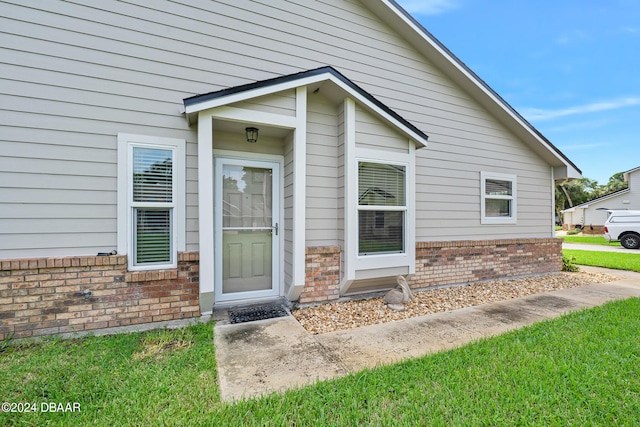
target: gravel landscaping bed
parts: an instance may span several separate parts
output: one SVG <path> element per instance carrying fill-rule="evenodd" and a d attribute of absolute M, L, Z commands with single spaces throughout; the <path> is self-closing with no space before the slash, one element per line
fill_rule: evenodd
<path fill-rule="evenodd" d="M 597 283 L 604 283 L 616 280 L 616 276 L 598 273 L 579 272 L 577 273 L 563 273 L 515 279 L 473 283 L 467 286 L 462 286 L 414 291 L 414 300 L 407 304 L 404 311 L 395 311 L 387 308 L 380 297 L 331 303 L 315 306 L 295 309 L 291 313 L 309 333 L 320 334 L 343 329 L 350 329 L 373 324 L 381 323 L 452 310 L 520 297 L 533 294 Z"/>

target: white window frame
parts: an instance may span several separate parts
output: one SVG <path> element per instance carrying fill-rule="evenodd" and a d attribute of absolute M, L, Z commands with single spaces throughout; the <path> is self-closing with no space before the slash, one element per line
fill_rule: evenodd
<path fill-rule="evenodd" d="M 344 101 L 344 233 L 343 243 L 344 247 L 343 269 L 344 273 L 341 285 L 341 291 L 346 290 L 354 280 L 366 278 L 386 277 L 401 274 L 414 274 L 416 262 L 415 256 L 416 236 L 416 215 L 415 211 L 416 197 L 415 175 L 416 165 L 415 152 L 416 148 L 415 141 L 407 139 L 407 152 L 403 152 L 365 147 L 356 143 L 356 104 L 354 100 L 347 97 Z M 385 163 L 393 163 L 406 166 L 406 210 L 404 235 L 405 247 L 405 253 L 382 254 L 359 256 L 358 199 L 358 161 L 367 161 Z"/>
<path fill-rule="evenodd" d="M 481 224 L 485 224 L 489 225 L 494 224 L 517 224 L 517 175 L 480 171 L 481 218 Z M 486 199 L 497 200 L 510 200 L 510 216 L 498 217 L 486 216 Z M 512 193 L 510 196 L 506 195 L 486 195 L 486 181 L 492 179 L 511 182 Z"/>
<path fill-rule="evenodd" d="M 409 153 L 396 153 L 370 149 L 358 148 L 354 150 L 354 156 L 350 162 L 349 170 L 347 174 L 348 192 L 351 195 L 346 202 L 350 213 L 346 212 L 349 217 L 353 216 L 353 220 L 347 220 L 348 235 L 347 239 L 353 243 L 348 245 L 353 249 L 348 252 L 352 258 L 348 260 L 347 279 L 354 279 L 357 271 L 385 269 L 402 267 L 407 268 L 409 274 L 413 274 L 415 270 L 415 179 L 415 162 L 413 145 L 409 141 L 410 147 Z M 401 166 L 405 167 L 405 207 L 398 207 L 394 206 L 377 209 L 359 205 L 358 182 L 358 166 L 360 162 L 366 162 Z M 359 212 L 361 208 L 378 210 L 404 211 L 404 228 L 403 232 L 404 252 L 359 254 Z"/>
<path fill-rule="evenodd" d="M 185 250 L 185 155 L 186 143 L 184 139 L 169 138 L 121 133 L 118 136 L 118 253 L 128 255 L 128 270 L 132 271 L 145 270 L 156 270 L 177 268 L 177 253 Z M 146 202 L 133 202 L 133 151 L 134 147 L 151 148 L 173 151 L 172 170 L 172 203 Z M 170 261 L 166 263 L 135 264 L 134 254 L 135 220 L 134 212 L 136 208 L 171 208 L 171 252 Z"/>

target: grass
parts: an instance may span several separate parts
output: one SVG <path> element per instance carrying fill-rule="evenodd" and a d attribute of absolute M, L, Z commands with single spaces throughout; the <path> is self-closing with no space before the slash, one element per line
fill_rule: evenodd
<path fill-rule="evenodd" d="M 229 405 L 220 402 L 216 382 L 211 325 L 196 325 L 181 331 L 164 331 L 106 337 L 92 337 L 66 341 L 48 340 L 41 343 L 12 346 L 0 355 L 0 387 L 4 401 L 29 401 L 81 402 L 83 412 L 63 414 L 0 414 L 0 425 L 229 425 L 233 426 L 372 425 L 435 425 L 636 425 L 640 417 L 640 377 L 637 367 L 640 360 L 640 324 L 637 320 L 640 299 L 629 299 L 582 311 L 449 351 L 320 383 L 313 386 Z"/>
<path fill-rule="evenodd" d="M 570 243 L 592 244 L 610 246 L 616 246 L 620 247 L 621 246 L 620 242 L 609 242 L 602 236 L 574 236 L 568 235 L 566 236 L 561 236 L 565 242 Z"/>
<path fill-rule="evenodd" d="M 563 249 L 562 253 L 566 256 L 575 258 L 574 262 L 575 264 L 592 266 L 631 271 L 640 272 L 640 251 L 636 251 L 632 253 L 604 252 L 596 251 L 574 250 Z"/>
<path fill-rule="evenodd" d="M 0 354 L 0 392 L 3 402 L 35 402 L 39 410 L 42 402 L 69 403 L 80 402 L 81 413 L 0 413 L 0 425 L 64 425 L 71 426 L 95 424 L 116 426 L 133 425 L 188 425 L 191 418 L 205 420 L 211 408 L 219 404 L 219 399 L 212 342 L 213 336 L 212 326 L 201 324 L 179 330 L 161 330 L 153 332 L 66 340 L 48 339 L 38 343 L 20 343 L 12 345 Z"/>

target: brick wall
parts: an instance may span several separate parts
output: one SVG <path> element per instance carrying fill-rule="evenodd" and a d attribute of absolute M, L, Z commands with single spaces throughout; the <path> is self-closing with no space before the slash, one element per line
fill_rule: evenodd
<path fill-rule="evenodd" d="M 320 246 L 318 247 L 307 247 L 305 251 L 305 285 L 299 299 L 299 303 L 303 303 L 323 302 L 337 299 L 339 297 L 340 275 L 340 246 Z"/>
<path fill-rule="evenodd" d="M 474 282 L 486 280 L 559 272 L 562 266 L 562 239 L 550 238 L 539 239 L 514 239 L 474 241 L 424 242 L 416 243 L 416 272 L 410 279 L 411 287 L 416 288 Z M 340 272 L 340 248 L 336 246 L 306 247 L 306 274 L 305 285 L 299 300 L 300 304 L 327 302 L 339 298 Z"/>
<path fill-rule="evenodd" d="M 127 261 L 126 256 L 94 256 L 0 260 L 0 340 L 12 334 L 17 338 L 99 329 L 195 317 L 200 315 L 198 302 L 199 282 L 199 253 L 179 253 L 177 269 L 130 272 L 126 271 Z"/>
<path fill-rule="evenodd" d="M 604 225 L 585 225 L 583 229 L 582 230 L 582 234 L 589 235 L 603 235 L 604 233 Z"/>
<path fill-rule="evenodd" d="M 540 274 L 560 271 L 562 266 L 562 239 L 550 238 L 539 239 L 516 239 L 473 241 L 427 242 L 418 242 L 416 248 L 416 272 L 411 279 L 410 286 L 417 288 L 433 286 L 473 282 L 485 280 Z"/>

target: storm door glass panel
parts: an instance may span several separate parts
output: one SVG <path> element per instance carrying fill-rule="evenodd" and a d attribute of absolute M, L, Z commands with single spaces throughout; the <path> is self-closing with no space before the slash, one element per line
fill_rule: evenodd
<path fill-rule="evenodd" d="M 222 225 L 223 231 L 222 241 L 223 261 L 222 294 L 267 290 L 272 289 L 272 242 L 273 178 L 272 169 L 237 165 L 223 165 Z"/>

